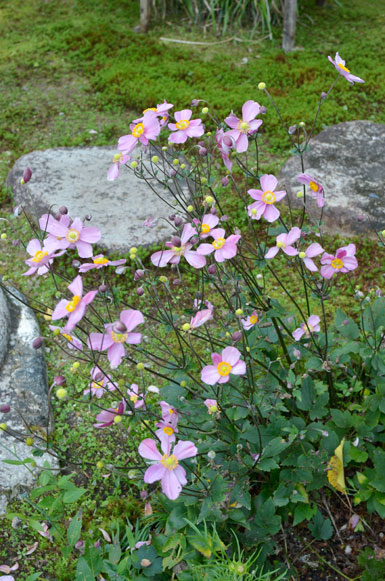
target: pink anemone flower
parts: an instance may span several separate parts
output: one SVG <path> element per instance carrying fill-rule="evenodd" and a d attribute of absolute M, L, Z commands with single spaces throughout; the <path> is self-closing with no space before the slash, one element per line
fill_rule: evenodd
<path fill-rule="evenodd" d="M 294 227 L 287 233 L 282 233 L 276 237 L 276 246 L 269 249 L 265 256 L 265 259 L 270 259 L 276 256 L 280 249 L 289 256 L 295 256 L 299 254 L 299 251 L 292 245 L 301 237 L 301 231 L 299 227 Z"/>
<path fill-rule="evenodd" d="M 138 123 L 133 122 L 130 126 L 131 134 L 120 137 L 118 143 L 118 150 L 123 152 L 124 155 L 129 155 L 135 148 L 138 142 L 145 146 L 147 146 L 150 140 L 153 140 L 157 138 L 160 132 L 160 124 L 156 112 L 149 111 L 144 114 L 142 121 Z"/>
<path fill-rule="evenodd" d="M 198 247 L 197 252 L 202 255 L 208 255 L 214 252 L 214 257 L 217 262 L 223 262 L 228 259 L 234 258 L 237 253 L 237 244 L 241 237 L 241 235 L 231 235 L 225 240 L 225 230 L 221 228 L 218 228 L 211 231 L 211 236 L 215 239 L 211 244 L 203 243 Z"/>
<path fill-rule="evenodd" d="M 32 239 L 28 244 L 26 249 L 28 253 L 32 258 L 27 259 L 25 262 L 30 268 L 22 274 L 25 276 L 33 275 L 37 272 L 38 275 L 44 275 L 49 271 L 49 267 L 52 263 L 54 257 L 58 256 L 63 253 L 52 254 L 54 253 L 48 251 L 41 243 L 38 239 Z"/>
<path fill-rule="evenodd" d="M 155 433 L 161 442 L 163 438 L 171 442 L 175 442 L 176 438 L 175 434 L 178 433 L 177 422 L 178 424 L 178 418 L 174 415 L 171 419 L 171 421 L 167 421 L 163 419 L 155 424 L 158 429 Z"/>
<path fill-rule="evenodd" d="M 57 326 L 51 325 L 48 327 L 54 332 L 57 328 L 60 332 L 61 336 L 65 338 L 68 342 L 67 345 L 69 349 L 74 349 L 81 350 L 83 349 L 83 345 L 81 341 L 73 335 L 65 332 L 64 328 L 62 328 Z"/>
<path fill-rule="evenodd" d="M 216 140 L 217 146 L 222 156 L 222 159 L 228 171 L 231 172 L 233 164 L 229 157 L 231 151 L 235 146 L 235 140 L 233 136 L 229 135 L 230 131 L 224 133 L 223 129 L 218 129 L 216 133 Z"/>
<path fill-rule="evenodd" d="M 113 158 L 113 163 L 110 167 L 107 173 L 107 179 L 108 181 L 112 181 L 116 180 L 119 176 L 119 172 L 120 166 L 126 164 L 129 159 L 130 161 L 130 157 L 128 154 L 124 154 L 121 152 L 116 154 L 115 154 Z"/>
<path fill-rule="evenodd" d="M 126 263 L 126 259 L 121 259 L 112 261 L 107 258 L 102 254 L 93 257 L 93 263 L 88 263 L 82 264 L 79 268 L 79 273 L 83 273 L 93 269 L 100 269 L 107 266 L 117 266 L 122 265 Z"/>
<path fill-rule="evenodd" d="M 123 399 L 119 404 L 117 408 L 111 408 L 104 410 L 96 416 L 96 420 L 99 422 L 92 425 L 97 428 L 103 428 L 111 426 L 114 423 L 120 423 L 126 408 L 126 404 Z"/>
<path fill-rule="evenodd" d="M 213 308 L 208 308 L 210 309 L 205 309 L 197 312 L 195 316 L 191 319 L 190 324 L 190 330 L 196 329 L 197 328 L 206 323 L 212 318 Z"/>
<path fill-rule="evenodd" d="M 357 260 L 355 256 L 356 248 L 355 244 L 350 244 L 346 246 L 338 249 L 335 256 L 327 253 L 323 254 L 321 258 L 321 262 L 322 266 L 320 272 L 322 277 L 326 279 L 331 279 L 334 274 L 338 272 L 346 273 L 357 268 L 358 264 Z"/>
<path fill-rule="evenodd" d="M 65 333 L 72 331 L 86 313 L 87 306 L 92 302 L 97 294 L 97 290 L 90 291 L 83 296 L 83 285 L 81 276 L 79 274 L 67 288 L 68 288 L 73 295 L 73 297 L 70 301 L 63 299 L 59 301 L 52 314 L 51 319 L 52 321 L 68 317 L 68 321 L 63 329 Z"/>
<path fill-rule="evenodd" d="M 245 152 L 248 148 L 248 135 L 255 133 L 262 124 L 262 120 L 256 120 L 255 118 L 260 112 L 261 108 L 259 104 L 252 100 L 245 102 L 242 108 L 242 120 L 235 116 L 233 112 L 225 119 L 226 124 L 231 128 L 231 131 L 227 132 L 228 135 L 234 138 L 236 150 L 238 153 Z"/>
<path fill-rule="evenodd" d="M 311 315 L 308 319 L 306 325 L 305 323 L 301 323 L 300 327 L 295 330 L 292 335 L 296 341 L 300 340 L 302 336 L 309 338 L 312 333 L 320 331 L 320 318 L 315 315 Z"/>
<path fill-rule="evenodd" d="M 205 400 L 204 401 L 204 405 L 206 405 L 209 414 L 212 415 L 216 414 L 218 416 L 220 413 L 217 400 L 211 399 L 207 399 Z"/>
<path fill-rule="evenodd" d="M 83 394 L 86 395 L 90 393 L 98 398 L 102 397 L 105 391 L 115 391 L 116 389 L 115 385 L 113 384 L 112 379 L 108 376 L 97 366 L 95 366 L 90 370 L 91 380 L 89 384 L 89 388 L 83 391 Z"/>
<path fill-rule="evenodd" d="M 274 191 L 279 181 L 271 174 L 266 174 L 260 177 L 261 190 L 252 189 L 248 190 L 249 195 L 257 201 L 248 206 L 248 213 L 251 218 L 259 220 L 262 216 L 269 222 L 273 222 L 279 218 L 280 212 L 274 205 L 275 202 L 280 201 L 286 196 L 286 191 Z"/>
<path fill-rule="evenodd" d="M 206 259 L 197 252 L 191 250 L 193 244 L 188 242 L 198 232 L 188 223 L 184 225 L 184 226 L 180 240 L 180 245 L 176 246 L 172 242 L 166 242 L 166 246 L 170 248 L 170 250 L 163 250 L 156 252 L 151 256 L 151 260 L 154 265 L 160 267 L 165 267 L 168 263 L 173 264 L 179 264 L 182 255 L 190 265 L 197 269 L 205 267 Z"/>
<path fill-rule="evenodd" d="M 250 316 L 245 319 L 241 319 L 242 325 L 245 330 L 249 330 L 255 325 L 259 322 L 259 317 L 258 313 L 255 309 Z"/>
<path fill-rule="evenodd" d="M 246 363 L 240 359 L 241 354 L 237 348 L 233 347 L 226 347 L 222 352 L 222 354 L 214 353 L 211 355 L 213 364 L 204 367 L 201 372 L 201 380 L 208 385 L 213 385 L 217 383 L 226 383 L 230 380 L 229 374 L 240 375 L 244 375 L 246 372 Z"/>
<path fill-rule="evenodd" d="M 148 108 L 143 111 L 143 115 L 150 111 L 155 113 L 156 115 L 161 117 L 160 122 L 160 126 L 163 127 L 167 123 L 169 116 L 168 111 L 175 105 L 168 103 L 165 99 L 162 104 L 158 104 L 156 107 L 152 107 Z M 139 123 L 143 121 L 143 117 L 133 120 L 133 123 Z"/>
<path fill-rule="evenodd" d="M 139 409 L 145 407 L 144 395 L 139 393 L 139 388 L 137 384 L 133 383 L 127 391 L 129 399 L 134 405 L 134 409 Z"/>
<path fill-rule="evenodd" d="M 206 238 L 211 235 L 211 231 L 218 225 L 219 221 L 219 217 L 215 215 L 211 214 L 205 214 L 202 219 L 201 225 L 200 227 L 201 233 L 200 231 L 200 236 L 202 239 Z"/>
<path fill-rule="evenodd" d="M 175 408 L 171 406 L 166 402 L 162 400 L 159 404 L 161 408 L 161 412 L 162 418 L 165 421 L 174 425 L 178 424 L 179 418 L 179 414 Z"/>
<path fill-rule="evenodd" d="M 298 256 L 302 259 L 306 267 L 312 272 L 316 272 L 318 269 L 313 260 L 311 259 L 325 251 L 324 250 L 319 243 L 312 243 L 307 249 L 306 251 L 301 251 Z"/>
<path fill-rule="evenodd" d="M 92 248 L 91 244 L 98 242 L 101 237 L 101 233 L 99 229 L 95 227 L 85 227 L 80 218 L 75 218 L 70 226 L 67 215 L 62 217 L 68 219 L 58 221 L 50 215 L 43 215 L 39 221 L 40 228 L 48 232 L 49 236 L 45 239 L 45 245 L 50 252 L 60 249 L 63 250 L 76 248 L 81 258 L 88 258 L 92 256 Z"/>
<path fill-rule="evenodd" d="M 333 64 L 336 69 L 348 82 L 352 84 L 357 83 L 361 83 L 366 82 L 358 77 L 352 74 L 349 69 L 345 65 L 345 61 L 340 57 L 338 51 L 335 56 L 335 60 L 328 56 L 329 61 Z"/>
<path fill-rule="evenodd" d="M 133 329 L 138 325 L 144 323 L 144 319 L 143 315 L 139 310 L 127 309 L 120 312 L 120 319 L 111 324 L 105 324 L 106 333 L 90 333 L 87 343 L 89 348 L 95 351 L 102 351 L 107 350 L 107 356 L 112 368 L 115 368 L 119 366 L 125 353 L 124 343 L 131 344 L 140 344 L 143 336 L 139 333 L 132 333 Z"/>
<path fill-rule="evenodd" d="M 150 484 L 156 481 L 160 480 L 163 493 L 171 500 L 175 500 L 180 494 L 182 488 L 187 482 L 185 469 L 180 465 L 180 461 L 197 455 L 198 451 L 195 445 L 190 441 L 179 441 L 171 452 L 171 442 L 161 439 L 161 447 L 163 454 L 158 451 L 156 442 L 149 438 L 142 441 L 138 449 L 140 455 L 144 458 L 156 462 L 146 469 L 144 476 L 144 482 Z"/>
<path fill-rule="evenodd" d="M 189 120 L 191 119 L 192 111 L 188 109 L 175 112 L 175 117 L 176 123 L 169 123 L 168 128 L 176 133 L 170 134 L 169 141 L 173 143 L 185 143 L 189 137 L 199 137 L 203 135 L 204 129 L 201 119 Z"/>
<path fill-rule="evenodd" d="M 297 178 L 299 182 L 310 187 L 312 193 L 312 197 L 317 199 L 317 203 L 318 207 L 323 207 L 325 203 L 324 193 L 323 188 L 319 181 L 318 181 L 313 177 L 308 174 L 302 173 Z"/>

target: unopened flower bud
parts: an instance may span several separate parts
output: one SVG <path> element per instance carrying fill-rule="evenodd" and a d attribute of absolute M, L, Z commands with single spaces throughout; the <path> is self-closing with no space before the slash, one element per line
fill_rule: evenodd
<path fill-rule="evenodd" d="M 138 162 L 136 161 L 132 161 L 131 164 L 131 168 L 136 169 L 138 165 Z"/>
<path fill-rule="evenodd" d="M 60 389 L 56 390 L 56 395 L 58 399 L 65 399 L 67 396 L 67 390 L 63 388 L 58 388 Z"/>
<path fill-rule="evenodd" d="M 32 446 L 34 442 L 33 438 L 31 437 L 27 437 L 25 440 L 25 444 L 28 446 Z"/>
<path fill-rule="evenodd" d="M 182 325 L 183 332 L 184 331 L 188 331 L 190 328 L 190 324 L 188 323 L 186 323 Z"/>
<path fill-rule="evenodd" d="M 210 209 L 210 213 L 214 215 L 218 214 L 217 213 L 217 210 L 215 206 L 212 206 Z"/>
<path fill-rule="evenodd" d="M 123 322 L 119 320 L 114 323 L 112 327 L 112 331 L 117 334 L 122 334 L 126 332 L 127 331 L 127 327 L 126 326 Z"/>
<path fill-rule="evenodd" d="M 208 458 L 211 460 L 213 460 L 214 459 L 216 455 L 215 451 L 211 450 L 207 453 Z"/>
<path fill-rule="evenodd" d="M 42 347 L 43 343 L 43 339 L 42 337 L 38 337 L 34 339 L 32 343 L 32 347 L 37 350 L 38 349 Z"/>
<path fill-rule="evenodd" d="M 20 242 L 20 240 L 18 239 L 16 239 L 12 241 L 12 245 L 15 247 L 19 246 Z"/>
<path fill-rule="evenodd" d="M 306 125 L 304 121 L 300 121 L 302 122 L 299 122 L 299 126 L 303 128 L 304 126 L 305 128 L 305 124 Z"/>
<path fill-rule="evenodd" d="M 172 283 L 175 287 L 176 286 L 180 284 L 180 279 L 176 278 L 177 279 L 173 279 Z"/>
<path fill-rule="evenodd" d="M 99 287 L 99 292 L 104 293 L 107 291 L 107 286 L 105 284 L 101 284 Z"/>
<path fill-rule="evenodd" d="M 199 155 L 203 157 L 207 155 L 207 149 L 204 147 L 200 147 L 199 150 Z"/>
<path fill-rule="evenodd" d="M 138 287 L 136 291 L 138 296 L 143 296 L 144 292 L 144 289 L 142 287 Z"/>
<path fill-rule="evenodd" d="M 174 166 L 178 166 L 180 162 L 179 159 L 175 158 L 176 159 L 173 159 L 172 163 Z"/>
<path fill-rule="evenodd" d="M 258 85 L 258 89 L 262 91 L 263 90 L 266 88 L 266 84 L 264 82 L 260 82 Z"/>
<path fill-rule="evenodd" d="M 11 407 L 7 404 L 2 404 L 0 407 L 0 412 L 3 413 L 9 413 L 11 409 Z"/>
<path fill-rule="evenodd" d="M 288 132 L 290 135 L 294 134 L 297 128 L 297 126 L 295 125 L 291 126 L 290 126 L 288 130 Z"/>
<path fill-rule="evenodd" d="M 239 316 L 243 315 L 243 310 L 241 308 L 237 308 L 239 309 L 236 309 L 235 313 L 238 317 Z"/>
<path fill-rule="evenodd" d="M 212 204 L 214 202 L 214 198 L 211 196 L 206 196 L 205 201 L 208 204 Z"/>
<path fill-rule="evenodd" d="M 175 220 L 174 221 L 175 226 L 178 227 L 182 225 L 183 224 L 183 220 L 180 216 L 176 216 Z"/>
<path fill-rule="evenodd" d="M 225 215 L 223 215 L 220 219 L 221 222 L 227 222 L 229 220 L 229 216 Z"/>
<path fill-rule="evenodd" d="M 155 155 L 156 156 L 153 156 L 151 160 L 153 163 L 157 163 L 159 161 L 159 157 Z"/>
<path fill-rule="evenodd" d="M 208 272 L 210 275 L 214 275 L 216 272 L 216 266 L 217 265 L 213 264 L 208 267 Z"/>
<path fill-rule="evenodd" d="M 187 207 L 187 211 L 191 213 L 192 211 L 193 213 L 194 207 L 191 205 L 190 205 Z"/>
<path fill-rule="evenodd" d="M 153 513 L 152 507 L 150 503 L 148 502 L 145 503 L 144 511 L 144 515 L 147 516 L 151 516 Z"/>
<path fill-rule="evenodd" d="M 227 176 L 221 179 L 221 183 L 223 187 L 225 187 L 229 184 L 229 180 Z"/>
<path fill-rule="evenodd" d="M 170 221 L 174 221 L 176 216 L 174 215 L 176 214 L 170 214 L 168 217 L 168 218 Z"/>
<path fill-rule="evenodd" d="M 323 101 L 327 96 L 327 93 L 323 91 L 320 96 Z"/>
<path fill-rule="evenodd" d="M 242 337 L 242 333 L 239 331 L 235 331 L 237 332 L 234 332 L 232 336 L 232 340 L 235 342 L 239 341 Z"/>
<path fill-rule="evenodd" d="M 200 102 L 196 99 L 193 99 L 191 102 L 191 106 L 194 107 L 196 107 L 199 103 Z"/>
<path fill-rule="evenodd" d="M 75 268 L 79 268 L 81 264 L 81 262 L 79 260 L 75 259 L 72 262 L 72 266 Z"/>
<path fill-rule="evenodd" d="M 0 431 L 4 431 L 8 428 L 7 427 L 5 423 L 1 423 L 0 426 Z"/>
<path fill-rule="evenodd" d="M 140 363 L 137 363 L 136 368 L 141 371 L 142 370 L 144 370 L 144 366 L 145 367 L 143 363 L 142 362 L 138 362 Z"/>
<path fill-rule="evenodd" d="M 25 184 L 29 182 L 32 176 L 32 171 L 30 167 L 27 167 L 24 171 L 22 180 L 22 184 Z"/>
<path fill-rule="evenodd" d="M 55 385 L 60 386 L 62 386 L 66 384 L 66 378 L 63 376 L 56 376 L 54 379 L 54 381 Z"/>
<path fill-rule="evenodd" d="M 0 237 L 2 240 L 3 240 L 7 239 L 7 235 L 6 233 L 2 233 Z"/>
<path fill-rule="evenodd" d="M 144 271 L 140 269 L 137 269 L 134 274 L 134 281 L 138 281 L 142 278 L 144 277 Z"/>
<path fill-rule="evenodd" d="M 167 277 L 162 275 L 162 276 L 159 277 L 159 281 L 163 283 L 166 283 L 167 281 Z"/>
<path fill-rule="evenodd" d="M 172 178 L 176 175 L 176 171 L 175 170 L 171 170 L 169 176 L 170 174 L 171 179 Z"/>
<path fill-rule="evenodd" d="M 171 240 L 172 245 L 176 247 L 180 247 L 182 244 L 180 237 L 176 236 L 173 236 Z"/>
<path fill-rule="evenodd" d="M 201 111 L 202 113 L 202 114 L 206 115 L 207 114 L 209 110 L 208 107 L 203 107 Z"/>
<path fill-rule="evenodd" d="M 260 109 L 260 114 L 266 114 L 267 110 L 268 109 L 264 106 L 261 106 Z"/>
<path fill-rule="evenodd" d="M 300 199 L 304 197 L 303 191 L 298 191 L 296 195 L 297 198 Z"/>
<path fill-rule="evenodd" d="M 180 166 L 180 167 L 183 171 L 186 167 L 186 164 L 182 163 Z"/>

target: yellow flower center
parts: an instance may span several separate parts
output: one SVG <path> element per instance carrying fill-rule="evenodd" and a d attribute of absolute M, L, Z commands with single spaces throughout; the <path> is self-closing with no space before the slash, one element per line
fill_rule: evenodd
<path fill-rule="evenodd" d="M 275 200 L 276 202 L 276 197 L 274 193 L 270 191 L 265 191 L 262 196 L 262 201 L 267 204 L 269 205 L 274 204 Z"/>
<path fill-rule="evenodd" d="M 136 138 L 139 138 L 144 132 L 144 127 L 143 123 L 138 123 L 134 128 L 132 131 L 132 135 Z"/>
<path fill-rule="evenodd" d="M 302 259 L 306 257 L 306 253 L 302 251 L 302 252 L 299 253 L 299 257 Z"/>
<path fill-rule="evenodd" d="M 123 158 L 123 154 L 122 153 L 118 153 L 114 155 L 113 159 L 113 163 L 115 163 L 122 162 Z"/>
<path fill-rule="evenodd" d="M 174 454 L 170 455 L 164 454 L 161 459 L 160 461 L 163 466 L 169 470 L 174 470 L 178 465 L 178 460 Z"/>
<path fill-rule="evenodd" d="M 74 295 L 72 300 L 68 302 L 67 306 L 65 307 L 67 311 L 71 313 L 72 312 L 75 310 L 81 299 L 82 298 L 78 295 Z"/>
<path fill-rule="evenodd" d="M 152 107 L 153 108 L 148 108 L 143 111 L 143 115 L 144 114 L 149 111 L 157 112 L 156 111 L 158 110 L 156 108 Z"/>
<path fill-rule="evenodd" d="M 67 334 L 63 333 L 62 332 L 62 336 L 67 339 L 67 341 L 71 342 L 73 341 L 73 337 Z"/>
<path fill-rule="evenodd" d="M 183 130 L 187 129 L 190 123 L 190 121 L 188 120 L 182 120 L 176 123 L 176 125 L 177 129 L 182 130 Z"/>
<path fill-rule="evenodd" d="M 131 402 L 136 403 L 138 399 L 138 395 L 136 394 L 132 394 L 130 397 L 130 401 L 133 401 Z"/>
<path fill-rule="evenodd" d="M 114 418 L 114 423 L 120 423 L 122 420 L 122 416 L 120 415 L 116 415 Z"/>
<path fill-rule="evenodd" d="M 127 340 L 128 334 L 129 333 L 117 333 L 113 331 L 111 331 L 111 336 L 112 340 L 116 343 L 123 343 Z"/>
<path fill-rule="evenodd" d="M 314 326 L 308 323 L 306 325 L 305 331 L 305 335 L 306 337 L 310 337 L 311 333 L 315 332 L 314 331 Z"/>
<path fill-rule="evenodd" d="M 171 408 L 168 410 L 170 415 L 172 415 L 174 412 L 175 411 Z"/>
<path fill-rule="evenodd" d="M 80 234 L 77 230 L 73 229 L 69 229 L 65 236 L 68 242 L 72 243 L 76 243 L 79 239 L 80 238 Z"/>
<path fill-rule="evenodd" d="M 102 256 L 101 257 L 95 258 L 93 260 L 94 264 L 99 265 L 103 265 L 108 263 L 108 259 Z"/>
<path fill-rule="evenodd" d="M 37 251 L 32 259 L 33 262 L 38 263 L 46 256 L 48 255 L 48 252 L 44 251 Z"/>
<path fill-rule="evenodd" d="M 280 241 L 278 241 L 276 245 L 279 248 L 286 248 L 286 244 L 284 242 Z"/>
<path fill-rule="evenodd" d="M 214 404 L 209 406 L 208 410 L 210 414 L 213 414 L 218 412 L 218 408 L 216 404 L 215 406 Z"/>
<path fill-rule="evenodd" d="M 182 256 L 184 252 L 185 247 L 183 246 L 178 247 L 176 246 L 172 246 L 171 249 L 175 254 L 178 254 Z"/>
<path fill-rule="evenodd" d="M 163 432 L 167 435 L 170 436 L 174 433 L 174 429 L 170 426 L 167 426 L 163 428 Z"/>
<path fill-rule="evenodd" d="M 216 250 L 220 249 L 224 246 L 225 242 L 225 238 L 221 237 L 212 242 L 212 244 Z"/>
<path fill-rule="evenodd" d="M 318 184 L 313 181 L 310 181 L 309 184 L 309 186 L 313 192 L 317 192 L 319 189 L 319 188 Z"/>
<path fill-rule="evenodd" d="M 249 318 L 249 322 L 252 324 L 254 324 L 258 322 L 258 316 L 256 315 L 251 315 Z"/>
<path fill-rule="evenodd" d="M 103 387 L 101 384 L 93 381 L 92 384 L 92 389 L 99 389 Z"/>
<path fill-rule="evenodd" d="M 217 370 L 220 375 L 224 377 L 229 375 L 231 371 L 232 367 L 229 363 L 224 362 L 220 362 L 217 367 Z"/>
<path fill-rule="evenodd" d="M 237 125 L 237 128 L 240 132 L 245 134 L 248 133 L 248 132 L 250 128 L 250 124 L 247 122 L 243 121 L 239 121 Z"/>
<path fill-rule="evenodd" d="M 342 260 L 337 258 L 338 259 L 334 259 L 331 263 L 331 266 L 335 269 L 341 269 L 343 267 L 343 263 Z"/>
<path fill-rule="evenodd" d="M 202 233 L 205 234 L 209 233 L 210 231 L 210 226 L 208 224 L 204 223 L 202 223 L 201 228 Z"/>
<path fill-rule="evenodd" d="M 343 70 L 348 73 L 350 73 L 350 70 L 346 67 L 343 65 L 339 63 L 338 66 Z"/>

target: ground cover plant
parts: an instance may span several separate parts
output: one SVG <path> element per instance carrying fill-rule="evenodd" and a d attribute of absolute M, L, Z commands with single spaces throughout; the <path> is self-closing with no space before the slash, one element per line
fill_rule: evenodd
<path fill-rule="evenodd" d="M 45 516 L 43 523 L 26 514 L 29 523 L 49 541 L 59 545 L 65 560 L 77 550 L 76 577 L 94 578 L 100 573 L 108 578 L 194 579 L 204 574 L 211 578 L 289 578 L 295 574 L 295 561 L 279 546 L 280 536 L 289 526 L 321 542 L 341 533 L 332 512 L 336 503 L 348 531 L 366 530 L 368 513 L 384 518 L 382 476 L 384 337 L 384 300 L 379 292 L 359 294 L 357 322 L 341 309 L 329 308 L 332 284 L 359 268 L 354 243 L 332 248 L 322 232 L 322 212 L 328 196 L 316 177 L 303 172 L 298 175 L 300 209 L 294 210 L 285 191 L 277 189 L 276 177 L 260 171 L 258 134 L 267 121 L 265 107 L 250 99 L 222 121 L 211 107 L 194 100 L 192 109 L 177 110 L 167 101 L 146 110 L 130 125 L 130 133 L 121 137 L 107 179 L 124 179 L 124 166 L 151 185 L 157 196 L 170 189 L 175 197 L 174 213 L 169 216 L 170 240 L 144 264 L 136 247 L 131 249 L 129 259 L 135 265 L 136 299 L 134 304 L 107 273 L 114 267 L 121 274 L 126 259 L 112 260 L 92 249 L 101 237 L 98 229 L 60 208 L 56 215 L 43 214 L 33 238 L 27 245 L 26 276 L 52 276 L 55 282 L 57 303 L 38 307 L 49 321 L 48 339 L 74 359 L 72 369 L 75 380 L 57 374 L 51 388 L 57 399 L 73 401 L 81 411 L 80 419 L 99 430 L 114 431 L 121 443 L 116 453 L 127 456 L 123 466 L 108 454 L 87 462 L 79 449 L 63 456 L 63 444 L 33 431 L 20 435 L 33 447 L 32 457 L 45 449 L 66 462 L 106 469 L 105 477 L 129 481 L 148 518 L 125 527 L 117 521 L 95 541 L 78 511 L 66 527 L 62 522 L 65 504 L 76 502 L 87 492 L 66 475 L 58 479 L 47 471 L 40 476 L 40 487 L 31 493 L 32 508 Z M 328 92 L 320 95 L 317 116 L 336 83 L 362 84 L 338 54 L 329 59 L 337 72 Z M 284 129 L 301 159 L 311 137 L 304 124 Z M 245 225 L 223 211 L 230 183 L 243 208 Z M 280 278 L 282 260 L 297 278 L 296 292 L 286 287 Z M 269 294 L 273 280 L 286 297 L 284 302 Z M 309 205 L 317 206 L 320 218 L 313 222 L 306 216 Z M 275 108 L 275 102 L 264 81 L 257 86 Z M 76 258 L 74 275 L 68 278 L 66 257 Z M 138 145 L 151 148 L 151 154 L 133 154 Z M 351 578 L 320 555 L 339 575 Z M 36 337 L 35 348 L 41 348 L 44 339 Z M 241 552 L 239 546 L 249 546 L 253 551 Z M 143 227 L 153 226 L 150 216 Z M 26 168 L 24 182 L 31 177 Z"/>

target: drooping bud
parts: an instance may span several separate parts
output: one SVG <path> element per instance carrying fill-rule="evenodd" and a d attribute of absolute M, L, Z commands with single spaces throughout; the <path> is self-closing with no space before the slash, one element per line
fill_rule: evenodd
<path fill-rule="evenodd" d="M 4 404 L 0 406 L 0 412 L 3 413 L 9 413 L 11 409 L 11 408 L 8 404 Z"/>
<path fill-rule="evenodd" d="M 207 155 L 207 149 L 204 147 L 200 147 L 199 150 L 199 155 L 203 157 Z"/>
<path fill-rule="evenodd" d="M 75 268 L 79 268 L 81 264 L 81 262 L 79 260 L 75 259 L 72 262 L 72 266 Z"/>
<path fill-rule="evenodd" d="M 142 287 L 138 287 L 136 291 L 138 296 L 143 296 L 144 292 L 144 289 Z"/>
<path fill-rule="evenodd" d="M 55 385 L 60 386 L 62 386 L 66 384 L 66 378 L 63 376 L 56 376 L 54 379 L 54 381 Z"/>
<path fill-rule="evenodd" d="M 174 215 L 176 214 L 170 214 L 168 217 L 170 221 L 174 221 L 176 216 Z"/>
<path fill-rule="evenodd" d="M 213 264 L 208 267 L 208 272 L 210 275 L 214 275 L 216 272 L 216 268 L 217 268 L 215 264 Z"/>
<path fill-rule="evenodd" d="M 191 102 L 191 106 L 194 107 L 196 107 L 199 103 L 199 101 L 198 100 L 194 98 Z"/>
<path fill-rule="evenodd" d="M 122 334 L 126 332 L 127 331 L 127 327 L 126 326 L 121 320 L 117 321 L 112 325 L 112 331 L 118 334 Z"/>
<path fill-rule="evenodd" d="M 320 96 L 323 101 L 327 96 L 327 93 L 323 91 Z"/>
<path fill-rule="evenodd" d="M 172 245 L 179 248 L 182 244 L 180 237 L 176 236 L 173 236 L 171 240 Z"/>
<path fill-rule="evenodd" d="M 32 343 L 32 347 L 37 350 L 38 349 L 42 347 L 43 343 L 43 339 L 42 337 L 38 337 L 34 339 Z"/>
<path fill-rule="evenodd" d="M 12 245 L 15 247 L 16 247 L 20 244 L 20 240 L 18 239 L 16 239 L 12 241 Z"/>
<path fill-rule="evenodd" d="M 242 333 L 239 331 L 235 331 L 237 332 L 234 332 L 232 336 L 232 340 L 235 342 L 239 341 L 242 337 Z"/>
<path fill-rule="evenodd" d="M 268 109 L 264 106 L 261 106 L 260 109 L 260 114 L 266 114 L 267 110 Z"/>
<path fill-rule="evenodd" d="M 32 171 L 30 167 L 28 167 L 24 170 L 23 177 L 23 183 L 25 184 L 29 182 L 32 176 Z"/>
<path fill-rule="evenodd" d="M 99 287 L 99 289 L 98 289 L 100 293 L 105 293 L 107 290 L 107 286 L 105 284 L 101 284 Z"/>
<path fill-rule="evenodd" d="M 180 226 L 183 224 L 183 220 L 180 216 L 176 216 L 175 220 L 174 221 L 175 226 L 179 227 Z"/>
<path fill-rule="evenodd" d="M 213 205 L 210 209 L 210 213 L 214 215 L 218 214 L 217 213 L 217 208 L 214 206 Z"/>
<path fill-rule="evenodd" d="M 65 206 L 61 206 L 58 210 L 61 215 L 65 215 L 68 214 L 68 208 Z"/>
<path fill-rule="evenodd" d="M 176 278 L 177 279 L 173 279 L 172 283 L 175 287 L 176 286 L 180 284 L 180 279 Z"/>
<path fill-rule="evenodd" d="M 144 277 L 144 271 L 140 269 L 137 269 L 134 274 L 134 281 L 138 281 L 142 278 Z"/>
<path fill-rule="evenodd" d="M 221 179 L 221 183 L 223 187 L 226 187 L 229 183 L 228 177 L 226 176 Z"/>

